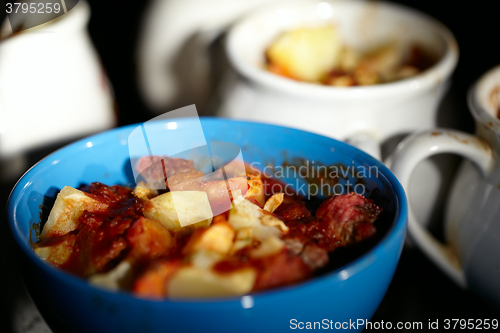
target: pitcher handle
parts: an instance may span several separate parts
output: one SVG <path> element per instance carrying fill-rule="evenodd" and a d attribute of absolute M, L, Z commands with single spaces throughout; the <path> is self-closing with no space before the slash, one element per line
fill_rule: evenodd
<path fill-rule="evenodd" d="M 401 182 L 407 193 L 412 174 L 418 164 L 425 159 L 434 155 L 444 153 L 451 153 L 459 155 L 472 161 L 479 169 L 484 177 L 488 176 L 493 167 L 494 162 L 491 148 L 485 141 L 473 135 L 454 130 L 442 129 L 435 129 L 417 133 L 405 139 L 397 148 L 392 161 L 391 169 Z M 466 287 L 465 275 L 456 254 L 448 244 L 444 244 L 437 240 L 417 219 L 409 201 L 408 229 L 409 235 L 427 256 L 461 287 Z"/>

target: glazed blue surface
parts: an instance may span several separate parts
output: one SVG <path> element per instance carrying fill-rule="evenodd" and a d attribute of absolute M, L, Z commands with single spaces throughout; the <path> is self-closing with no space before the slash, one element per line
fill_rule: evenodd
<path fill-rule="evenodd" d="M 20 266 L 29 290 L 44 316 L 52 318 L 49 324 L 59 323 L 75 332 L 185 332 L 193 331 L 238 332 L 282 331 L 290 329 L 290 320 L 295 319 L 299 322 L 320 322 L 324 319 L 335 322 L 346 322 L 370 318 L 380 303 L 390 283 L 399 259 L 406 231 L 407 205 L 404 191 L 394 175 L 383 165 L 368 155 L 344 143 L 325 137 L 297 130 L 276 126 L 214 118 L 202 118 L 201 122 L 207 142 L 232 142 L 240 146 L 245 162 L 258 162 L 263 166 L 271 163 L 276 166 L 297 157 L 326 164 L 340 163 L 358 166 L 377 166 L 378 174 L 372 174 L 365 181 L 368 196 L 382 197 L 385 213 L 391 218 L 390 227 L 386 234 L 371 250 L 347 265 L 303 283 L 239 298 L 197 301 L 151 301 L 135 298 L 124 292 L 110 292 L 90 286 L 84 280 L 49 266 L 36 257 L 30 246 L 30 229 L 40 222 L 40 208 L 45 198 L 54 197 L 59 190 L 66 185 L 77 187 L 82 184 L 98 181 L 107 184 L 133 185 L 134 180 L 129 161 L 128 136 L 138 125 L 119 128 L 78 141 L 50 155 L 30 169 L 15 186 L 8 203 L 9 225 L 20 251 Z M 190 141 L 189 130 L 181 138 L 165 142 L 166 147 Z M 189 128 L 194 119 L 175 119 L 179 128 Z M 153 125 L 153 131 L 165 130 L 165 121 Z"/>

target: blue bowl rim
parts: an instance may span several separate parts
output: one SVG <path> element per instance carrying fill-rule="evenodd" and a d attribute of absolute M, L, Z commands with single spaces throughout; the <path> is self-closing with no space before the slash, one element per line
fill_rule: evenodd
<path fill-rule="evenodd" d="M 66 151 L 80 147 L 84 150 L 88 142 L 104 143 L 107 137 L 131 130 L 141 125 L 141 123 L 133 124 L 116 128 L 89 136 L 69 144 L 53 152 L 42 159 L 25 172 L 15 185 L 10 194 L 7 203 L 8 224 L 11 232 L 17 244 L 29 259 L 42 270 L 76 288 L 86 288 L 97 292 L 99 296 L 116 298 L 117 301 L 128 301 L 165 304 L 187 305 L 200 304 L 212 304 L 221 303 L 229 305 L 239 303 L 242 297 L 250 296 L 254 299 L 265 299 L 279 297 L 295 291 L 301 291 L 306 292 L 324 288 L 327 283 L 344 281 L 361 271 L 370 264 L 374 255 L 383 251 L 384 246 L 388 243 L 394 242 L 400 233 L 406 233 L 406 223 L 408 214 L 407 199 L 404 189 L 395 175 L 385 165 L 368 154 L 344 142 L 317 134 L 289 127 L 249 121 L 245 121 L 214 117 L 200 117 L 201 123 L 216 123 L 251 124 L 260 126 L 277 128 L 288 131 L 304 132 L 311 136 L 331 140 L 337 144 L 343 146 L 365 160 L 375 164 L 381 170 L 379 174 L 387 180 L 395 195 L 397 205 L 395 221 L 373 248 L 359 257 L 345 265 L 323 275 L 315 277 L 299 283 L 272 289 L 243 296 L 207 299 L 170 299 L 158 300 L 135 297 L 128 291 L 114 291 L 90 285 L 87 280 L 52 266 L 39 258 L 28 244 L 24 242 L 18 233 L 17 222 L 15 218 L 16 204 L 24 189 L 28 184 L 27 180 L 32 173 L 41 166 L 50 163 Z M 180 122 L 187 121 L 191 118 L 174 118 L 160 121 L 175 121 Z"/>

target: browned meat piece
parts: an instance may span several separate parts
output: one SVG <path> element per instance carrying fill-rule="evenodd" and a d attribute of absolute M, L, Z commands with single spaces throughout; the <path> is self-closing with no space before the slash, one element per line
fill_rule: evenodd
<path fill-rule="evenodd" d="M 315 270 L 323 267 L 327 265 L 329 261 L 329 258 L 327 250 L 317 245 L 315 240 L 309 237 L 302 233 L 295 231 L 288 235 L 284 239 L 287 249 L 293 254 L 299 256 L 302 260 L 311 270 Z"/>
<path fill-rule="evenodd" d="M 131 244 L 125 236 L 129 228 L 142 214 L 142 202 L 133 196 L 132 190 L 121 186 L 114 186 L 110 187 L 100 183 L 93 183 L 82 188 L 88 195 L 109 205 L 107 210 L 102 212 L 94 212 L 84 211 L 79 218 L 80 224 L 76 238 L 74 249 L 68 261 L 64 263 L 63 268 L 81 276 L 87 276 L 91 274 L 104 272 L 113 268 L 116 264 L 115 260 L 127 252 Z"/>
<path fill-rule="evenodd" d="M 186 160 L 178 158 L 172 158 L 165 156 L 147 156 L 139 159 L 136 165 L 136 169 L 146 181 L 150 184 L 162 183 L 167 178 L 182 174 L 186 174 L 194 172 L 199 173 L 201 177 L 203 174 L 195 169 L 193 161 Z"/>
<path fill-rule="evenodd" d="M 135 281 L 132 289 L 135 295 L 147 298 L 160 299 L 167 296 L 167 284 L 169 280 L 177 271 L 180 266 L 180 260 L 159 260 L 150 265 Z"/>
<path fill-rule="evenodd" d="M 252 260 L 252 265 L 258 269 L 257 279 L 254 286 L 254 290 L 261 290 L 295 283 L 309 278 L 312 274 L 312 270 L 298 257 L 289 252 L 287 249 L 283 249 L 282 251 L 275 255 L 256 260 Z"/>
<path fill-rule="evenodd" d="M 131 198 L 131 190 L 125 187 L 121 186 L 108 186 L 99 182 L 95 182 L 83 187 L 82 186 L 81 191 L 85 192 L 88 196 L 105 203 L 109 205 L 112 205 L 121 201 Z"/>
<path fill-rule="evenodd" d="M 357 194 L 352 193 L 339 196 L 333 196 L 327 199 L 318 209 L 315 217 L 311 216 L 303 201 L 293 201 L 287 204 L 283 204 L 274 212 L 285 221 L 290 231 L 285 237 L 286 247 L 293 253 L 299 256 L 313 271 L 326 265 L 329 260 L 328 253 L 339 247 L 344 247 L 371 237 L 375 234 L 376 229 L 372 224 L 383 209 L 373 203 L 373 201 Z"/>
<path fill-rule="evenodd" d="M 320 247 L 313 242 L 309 242 L 311 243 L 306 244 L 300 256 L 303 262 L 313 271 L 322 268 L 328 264 L 329 260 L 328 252 L 324 248 Z"/>
<path fill-rule="evenodd" d="M 378 215 L 382 212 L 382 208 L 374 204 L 373 201 L 355 193 L 351 193 L 339 196 L 333 196 L 327 199 L 318 209 L 316 213 L 317 222 L 315 228 L 323 237 L 313 236 L 318 239 L 318 244 L 330 251 L 340 246 L 346 246 L 353 243 L 370 237 L 374 234 L 375 230 L 372 224 L 376 219 Z"/>
<path fill-rule="evenodd" d="M 312 216 L 310 212 L 303 201 L 293 201 L 289 203 L 283 202 L 274 212 L 279 216 L 286 222 L 298 221 L 303 222 L 307 222 L 311 220 Z"/>
<path fill-rule="evenodd" d="M 103 242 L 100 240 L 94 240 L 94 244 L 98 244 L 101 246 L 94 246 L 92 253 L 92 261 L 96 272 L 100 272 L 106 270 L 106 266 L 113 260 L 119 256 L 129 245 L 124 237 L 118 237 L 110 241 L 109 245 L 105 247 L 101 244 Z M 98 234 L 96 238 L 100 237 L 98 232 Z"/>

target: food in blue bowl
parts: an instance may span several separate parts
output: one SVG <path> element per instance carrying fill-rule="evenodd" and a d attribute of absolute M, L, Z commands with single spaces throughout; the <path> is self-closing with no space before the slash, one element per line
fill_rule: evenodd
<path fill-rule="evenodd" d="M 284 330 L 309 322 L 331 327 L 354 322 L 358 331 L 373 314 L 387 289 L 398 261 L 406 230 L 406 201 L 404 192 L 394 175 L 383 165 L 363 152 L 338 141 L 310 133 L 277 126 L 204 117 L 201 122 L 206 141 L 231 143 L 240 147 L 243 160 L 252 167 L 248 175 L 250 187 L 242 186 L 230 176 L 227 185 L 231 191 L 229 208 L 215 208 L 212 192 L 204 189 L 225 180 L 209 179 L 185 189 L 183 195 L 206 193 L 208 208 L 221 213 L 185 226 L 172 225 L 172 221 L 164 218 L 164 210 L 154 210 L 155 203 L 165 208 L 166 198 L 182 192 L 171 182 L 153 194 L 145 194 L 138 188 L 128 143 L 129 136 L 138 126 L 124 127 L 81 140 L 54 153 L 37 164 L 23 176 L 14 189 L 8 203 L 9 223 L 19 249 L 19 263 L 30 293 L 49 325 L 82 332 L 137 331 L 197 331 L 203 329 L 226 331 Z M 82 241 L 96 234 L 82 232 L 83 227 L 114 220 L 113 225 L 120 225 L 114 217 L 101 215 L 111 192 L 121 197 L 125 206 L 128 199 L 138 201 L 138 207 L 124 227 L 122 243 L 111 244 L 117 251 L 105 251 L 96 259 L 95 250 L 90 260 L 84 254 L 90 247 L 80 246 L 77 255 L 69 251 L 70 257 L 49 255 L 43 251 L 55 245 L 94 244 Z M 94 200 L 84 206 L 76 220 L 84 223 L 67 229 L 54 227 L 61 198 L 78 197 L 82 193 L 84 198 Z M 185 118 L 150 123 L 148 130 L 158 133 L 173 128 L 181 130 L 178 142 L 166 141 L 165 146 L 184 145 L 198 147 L 197 136 L 189 130 L 197 120 Z M 176 256 L 160 255 L 146 262 L 139 260 L 133 245 L 140 244 L 141 231 L 155 229 L 165 242 L 150 242 L 146 244 L 163 245 Z M 258 215 L 258 221 L 267 228 L 249 230 L 255 233 L 250 244 L 246 243 L 248 209 Z M 354 219 L 347 228 L 337 228 L 333 236 L 322 231 L 333 217 Z M 198 204 L 187 211 L 203 211 L 196 198 L 187 200 Z M 347 207 L 358 214 L 341 215 L 338 211 Z M 281 194 L 276 188 L 286 189 L 287 183 L 295 192 Z M 270 191 L 253 191 L 252 184 L 263 190 L 279 185 Z M 172 240 L 183 245 L 174 248 L 169 245 Z M 133 280 L 121 279 L 132 271 Z M 319 189 L 329 189 L 330 193 L 320 193 Z M 187 173 L 197 174 L 193 166 Z M 215 235 L 215 242 L 207 235 Z"/>

